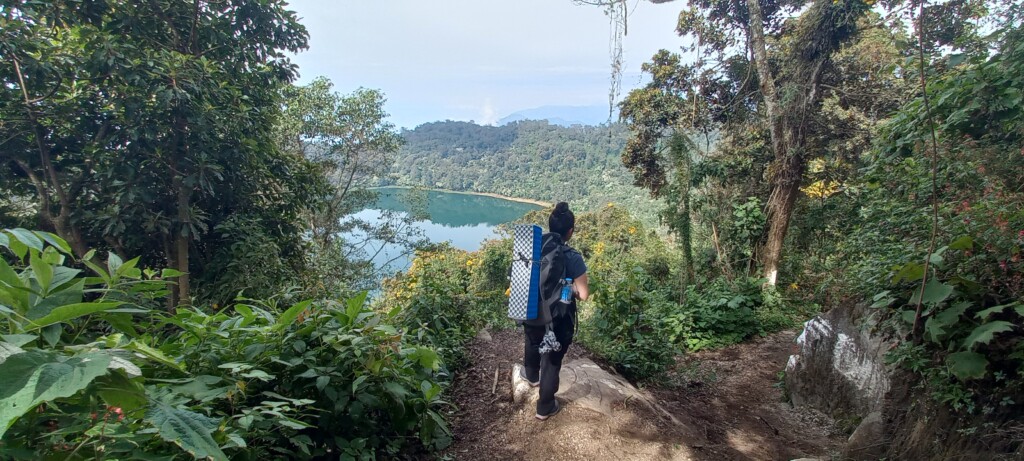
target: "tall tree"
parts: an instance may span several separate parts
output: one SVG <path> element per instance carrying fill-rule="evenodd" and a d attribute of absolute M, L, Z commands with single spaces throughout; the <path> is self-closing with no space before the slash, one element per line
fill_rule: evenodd
<path fill-rule="evenodd" d="M 33 186 L 42 221 L 67 240 L 81 257 L 88 246 L 103 243 L 115 251 L 143 253 L 154 263 L 178 268 L 176 300 L 189 303 L 193 257 L 209 252 L 197 245 L 217 221 L 248 206 L 270 208 L 281 205 L 281 198 L 273 195 L 304 186 L 294 175 L 279 176 L 281 159 L 269 132 L 278 111 L 278 86 L 294 77 L 294 68 L 283 55 L 306 47 L 306 32 L 282 0 L 255 2 L 233 0 L 221 2 L 170 0 L 88 2 L 59 1 L 39 2 L 4 0 L 0 5 L 0 52 L 3 58 L 0 138 L 7 139 L 1 160 L 16 167 L 18 174 Z M 154 261 L 153 254 L 163 254 L 162 261 Z"/>
<path fill-rule="evenodd" d="M 783 245 L 794 210 L 807 160 L 808 125 L 821 103 L 821 77 L 832 57 L 857 30 L 858 20 L 871 6 L 863 0 L 820 0 L 791 2 L 748 0 L 694 0 L 680 15 L 677 32 L 693 41 L 687 48 L 697 54 L 697 63 L 685 68 L 683 74 L 665 80 L 676 86 L 697 85 L 691 92 L 700 92 L 700 80 L 707 84 L 709 73 L 748 61 L 751 74 L 738 87 L 744 87 L 747 81 L 755 80 L 759 88 L 758 117 L 769 133 L 774 161 L 768 171 L 771 191 L 765 206 L 768 221 L 767 236 L 760 254 L 766 280 L 772 285 L 776 283 Z M 625 160 L 639 175 L 639 182 L 647 181 L 657 191 L 660 174 L 650 147 L 625 153 Z M 635 138 L 641 145 L 651 145 L 654 140 L 649 134 Z M 804 10 L 796 19 L 784 24 L 787 12 Z M 793 39 L 785 41 L 780 40 L 784 30 Z M 655 56 L 657 63 L 670 55 Z"/>

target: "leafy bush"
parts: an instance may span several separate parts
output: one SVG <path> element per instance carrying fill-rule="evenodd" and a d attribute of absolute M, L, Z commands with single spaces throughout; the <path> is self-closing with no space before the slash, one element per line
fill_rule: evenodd
<path fill-rule="evenodd" d="M 934 399 L 967 414 L 1019 414 L 1024 380 L 1024 334 L 1020 327 L 1024 313 L 1024 200 L 1020 187 L 1024 177 L 1024 158 L 1020 150 L 1024 124 L 1024 104 L 1019 93 L 1003 89 L 1024 86 L 1024 34 L 1013 29 L 1004 35 L 999 52 L 965 65 L 928 84 L 935 101 L 934 118 L 938 122 L 939 160 L 935 173 L 940 188 L 933 191 L 932 166 L 917 156 L 924 141 L 931 141 L 931 133 L 921 121 L 923 102 L 918 99 L 900 111 L 886 128 L 873 165 L 867 172 L 863 224 L 850 239 L 848 255 L 861 262 L 855 266 L 853 284 L 865 297 L 873 297 L 873 306 L 889 334 L 907 339 L 889 355 L 890 360 L 918 374 Z M 933 218 L 935 246 L 928 255 L 933 235 Z M 931 208 L 933 196 L 938 209 Z"/>
<path fill-rule="evenodd" d="M 661 376 L 672 362 L 678 349 L 665 333 L 664 317 L 671 305 L 650 277 L 639 267 L 627 273 L 624 279 L 611 282 L 592 276 L 590 285 L 593 295 L 592 312 L 583 316 L 585 320 L 580 327 L 579 340 L 593 352 L 612 363 L 615 368 L 631 379 L 649 379 Z"/>
<path fill-rule="evenodd" d="M 248 300 L 234 305 L 234 313 L 207 314 L 196 310 L 184 311 L 167 320 L 184 330 L 169 341 L 168 352 L 179 359 L 195 378 L 173 388 L 177 393 L 199 403 L 247 441 L 237 452 L 250 460 L 284 456 L 292 459 L 343 456 L 361 457 L 373 453 L 397 454 L 418 437 L 427 448 L 444 447 L 451 437 L 438 410 L 446 404 L 440 398 L 441 387 L 435 376 L 440 364 L 434 350 L 409 344 L 405 336 L 389 324 L 393 319 L 370 310 L 364 303 L 365 294 L 344 303 L 304 301 L 291 306 L 275 318 L 275 304 Z"/>
<path fill-rule="evenodd" d="M 472 253 L 457 249 L 445 244 L 431 250 L 418 251 L 408 271 L 383 282 L 384 292 L 380 309 L 394 313 L 396 324 L 403 327 L 421 343 L 435 348 L 440 354 L 444 365 L 451 368 L 464 366 L 466 357 L 462 346 L 477 333 L 478 329 L 488 324 L 506 324 L 504 289 L 479 292 L 475 290 L 493 288 L 496 282 L 487 273 L 496 273 L 497 265 L 501 263 L 501 244 L 492 244 L 480 252 Z"/>
<path fill-rule="evenodd" d="M 749 278 L 739 278 L 731 285 L 727 280 L 719 278 L 700 288 L 690 287 L 687 294 L 687 305 L 677 313 L 669 315 L 667 322 L 672 326 L 670 339 L 684 343 L 689 350 L 698 350 L 723 346 L 740 342 L 759 332 L 759 323 L 755 313 L 763 303 L 760 280 Z"/>
<path fill-rule="evenodd" d="M 390 324 L 395 318 L 374 312 L 362 303 L 365 295 L 342 303 L 303 301 L 281 309 L 275 299 L 265 301 L 244 300 L 228 310 L 211 314 L 198 309 L 184 309 L 170 316 L 154 309 L 167 284 L 156 279 L 156 272 L 136 268 L 138 258 L 125 262 L 112 253 L 102 267 L 92 252 L 80 261 L 95 273 L 92 278 L 69 266 L 70 250 L 65 242 L 51 234 L 16 229 L 0 232 L 0 245 L 10 250 L 12 265 L 0 257 L 0 371 L 0 459 L 154 458 L 179 456 L 183 451 L 198 459 L 332 458 L 371 459 L 378 453 L 394 455 L 402 451 L 443 448 L 451 439 L 439 410 L 445 406 L 438 380 L 440 364 L 436 351 L 409 343 L 408 337 Z M 174 277 L 174 271 L 164 270 L 161 277 Z"/>

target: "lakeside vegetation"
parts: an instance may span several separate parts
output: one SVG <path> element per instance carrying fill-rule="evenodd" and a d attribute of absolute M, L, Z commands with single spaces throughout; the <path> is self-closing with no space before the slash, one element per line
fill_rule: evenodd
<path fill-rule="evenodd" d="M 0 15 L 0 377 L 0 457 L 7 459 L 405 459 L 433 454 L 450 444 L 448 388 L 465 365 L 465 344 L 481 328 L 511 326 L 503 314 L 511 241 L 499 238 L 472 252 L 426 243 L 398 213 L 372 224 L 349 217 L 374 200 L 373 187 L 393 183 L 579 203 L 575 245 L 587 259 L 595 297 L 583 305 L 579 341 L 632 380 L 671 384 L 677 354 L 718 347 L 797 325 L 817 312 L 850 302 L 868 306 L 878 330 L 897 344 L 887 358 L 907 371 L 915 394 L 956 416 L 967 430 L 1005 455 L 1022 449 L 1019 415 L 1024 408 L 1024 44 L 1020 3 L 996 1 L 917 5 L 932 22 L 925 38 L 899 3 L 883 17 L 862 0 L 797 3 L 695 3 L 680 16 L 680 32 L 701 44 L 695 63 L 664 50 L 643 67 L 651 80 L 622 101 L 622 125 L 564 128 L 530 120 L 495 128 L 448 120 L 401 132 L 388 122 L 381 92 L 366 89 L 339 95 L 325 78 L 297 87 L 288 55 L 307 47 L 307 33 L 284 2 L 109 1 L 3 2 Z M 383 281 L 358 243 L 342 237 L 352 230 L 417 252 L 411 269 Z M 526 215 L 521 222 L 545 223 L 544 210 Z M 671 233 L 666 237 L 653 228 L 658 214 Z M 382 297 L 369 303 L 365 293 L 376 288 Z"/>
<path fill-rule="evenodd" d="M 382 178 L 381 185 L 423 186 L 455 191 L 490 193 L 551 203 L 568 200 L 579 210 L 596 210 L 608 203 L 629 203 L 637 215 L 650 225 L 658 225 L 658 205 L 647 192 L 632 185 L 632 177 L 619 159 L 628 133 L 623 125 L 565 127 L 542 121 L 521 121 L 499 126 L 482 126 L 470 122 L 444 121 L 424 124 L 401 133 L 405 142 L 398 152 L 395 167 L 388 178 Z"/>

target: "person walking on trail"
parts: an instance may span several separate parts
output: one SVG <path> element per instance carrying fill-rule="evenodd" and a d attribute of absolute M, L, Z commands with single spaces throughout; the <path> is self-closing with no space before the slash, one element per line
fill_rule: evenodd
<path fill-rule="evenodd" d="M 536 418 L 543 421 L 562 410 L 554 395 L 559 389 L 559 374 L 563 359 L 571 343 L 576 328 L 577 312 L 576 300 L 585 300 L 590 296 L 586 264 L 581 254 L 567 245 L 564 252 L 565 260 L 565 279 L 571 279 L 571 299 L 563 315 L 555 316 L 549 326 L 524 325 L 525 338 L 523 378 L 534 387 L 540 386 Z M 573 236 L 575 224 L 575 217 L 566 202 L 558 202 L 549 218 L 549 232 L 560 235 L 562 243 L 567 243 Z M 550 329 L 558 343 L 553 349 L 545 344 L 545 335 Z"/>

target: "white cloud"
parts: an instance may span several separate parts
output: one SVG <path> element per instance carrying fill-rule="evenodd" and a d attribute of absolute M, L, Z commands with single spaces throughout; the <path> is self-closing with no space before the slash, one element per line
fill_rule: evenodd
<path fill-rule="evenodd" d="M 480 114 L 480 119 L 476 122 L 482 125 L 495 125 L 498 119 L 497 114 L 493 106 L 491 98 L 487 97 L 485 100 L 482 108 Z"/>

